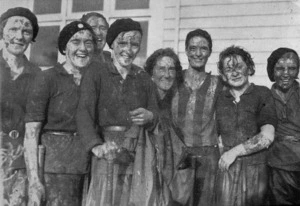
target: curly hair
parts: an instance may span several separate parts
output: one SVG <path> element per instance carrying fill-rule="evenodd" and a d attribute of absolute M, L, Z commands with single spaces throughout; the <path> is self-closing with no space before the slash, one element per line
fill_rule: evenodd
<path fill-rule="evenodd" d="M 224 74 L 223 69 L 223 61 L 228 57 L 233 57 L 240 56 L 245 63 L 246 63 L 247 67 L 251 72 L 250 71 L 250 76 L 254 75 L 255 71 L 255 65 L 251 56 L 249 52 L 248 52 L 242 48 L 241 47 L 232 45 L 224 50 L 219 54 L 219 62 L 217 63 L 218 65 L 218 70 L 220 74 Z"/>
<path fill-rule="evenodd" d="M 183 82 L 182 67 L 180 61 L 178 57 L 175 53 L 171 48 L 166 48 L 162 49 L 155 50 L 154 53 L 149 56 L 145 64 L 144 68 L 147 73 L 151 76 L 153 75 L 153 70 L 158 60 L 162 58 L 163 57 L 169 57 L 173 59 L 175 64 L 176 75 L 176 79 L 177 85 L 179 85 Z"/>

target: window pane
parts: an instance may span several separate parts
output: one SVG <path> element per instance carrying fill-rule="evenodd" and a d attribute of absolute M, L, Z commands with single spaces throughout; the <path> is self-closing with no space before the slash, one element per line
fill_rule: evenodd
<path fill-rule="evenodd" d="M 59 26 L 48 26 L 46 27 L 40 27 L 40 29 L 37 37 L 35 42 L 32 44 L 31 49 L 30 56 L 30 60 L 35 63 L 39 66 L 52 66 L 56 64 L 58 56 L 57 41 L 59 33 Z"/>
<path fill-rule="evenodd" d="M 131 9 L 144 9 L 149 8 L 149 0 L 116 0 L 116 10 Z"/>
<path fill-rule="evenodd" d="M 103 0 L 73 0 L 73 4 L 72 11 L 75 12 L 88 11 L 92 11 L 103 10 Z"/>
<path fill-rule="evenodd" d="M 61 13 L 61 0 L 34 0 L 34 13 L 37 14 L 48 14 L 57 13 Z"/>
<path fill-rule="evenodd" d="M 146 60 L 147 51 L 147 47 L 148 31 L 148 23 L 147 21 L 144 21 L 140 22 L 143 32 L 143 34 L 141 46 L 140 50 L 134 62 L 136 64 L 142 67 L 143 67 Z"/>

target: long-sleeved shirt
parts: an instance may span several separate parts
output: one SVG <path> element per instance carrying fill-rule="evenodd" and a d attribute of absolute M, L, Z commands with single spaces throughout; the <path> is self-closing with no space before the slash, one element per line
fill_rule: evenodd
<path fill-rule="evenodd" d="M 12 79 L 11 74 L 11 70 L 10 68 L 4 59 L 1 50 L 0 55 L 0 85 L 1 91 L 0 95 L 1 99 L 0 106 L 1 104 L 1 132 L 3 132 L 2 141 L 2 147 L 8 150 L 6 153 L 8 155 L 6 159 L 7 163 L 3 164 L 8 166 L 13 169 L 16 168 L 25 168 L 25 164 L 23 154 L 23 147 L 25 128 L 25 124 L 24 119 L 26 111 L 26 104 L 31 87 L 37 73 L 40 72 L 40 68 L 28 61 L 24 55 L 24 69 L 22 73 L 14 80 Z M 14 130 L 18 131 L 19 135 L 10 137 L 9 133 Z"/>
<path fill-rule="evenodd" d="M 124 80 L 115 67 L 112 62 L 96 64 L 93 62 L 88 69 L 85 74 L 81 84 L 81 94 L 77 114 L 77 123 L 80 135 L 86 140 L 86 148 L 89 150 L 95 146 L 103 143 L 103 139 L 99 136 L 99 127 L 112 126 L 125 126 L 129 129 L 132 124 L 129 112 L 138 108 L 144 108 L 154 113 L 154 121 L 151 123 L 145 126 L 149 128 L 156 124 L 157 120 L 157 103 L 155 95 L 155 87 L 148 74 L 138 67 L 133 64 L 130 71 Z"/>
<path fill-rule="evenodd" d="M 293 85 L 288 92 L 285 100 L 280 97 L 277 92 L 276 84 L 273 85 L 271 90 L 275 101 L 278 123 L 276 130 L 275 136 L 275 140 L 273 144 L 270 149 L 269 156 L 269 164 L 273 167 L 279 168 L 291 171 L 300 171 L 300 88 L 299 83 L 295 81 Z M 284 140 L 285 136 L 293 136 L 296 141 Z"/>

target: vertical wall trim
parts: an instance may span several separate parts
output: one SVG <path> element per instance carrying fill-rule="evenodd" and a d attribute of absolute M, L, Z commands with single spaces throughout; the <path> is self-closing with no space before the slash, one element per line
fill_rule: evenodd
<path fill-rule="evenodd" d="M 174 49 L 175 53 L 179 54 L 179 38 L 180 17 L 181 1 L 182 0 L 177 0 L 176 3 L 176 7 L 175 5 L 176 10 L 175 19 L 175 27 L 174 44 Z"/>

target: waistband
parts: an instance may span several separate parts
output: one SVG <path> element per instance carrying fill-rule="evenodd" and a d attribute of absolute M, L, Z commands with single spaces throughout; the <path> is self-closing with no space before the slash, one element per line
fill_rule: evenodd
<path fill-rule="evenodd" d="M 194 156 L 206 156 L 212 153 L 212 152 L 219 151 L 218 145 L 213 145 L 211 146 L 207 146 L 191 147 L 185 147 L 184 146 L 183 151 L 188 153 Z"/>
<path fill-rule="evenodd" d="M 51 131 L 47 130 L 42 132 L 44 133 L 42 134 L 47 134 L 61 136 L 76 136 L 79 134 L 76 132 L 60 131 Z"/>
<path fill-rule="evenodd" d="M 122 132 L 126 131 L 127 128 L 124 126 L 105 126 L 107 127 L 103 127 L 103 130 L 107 132 Z"/>

